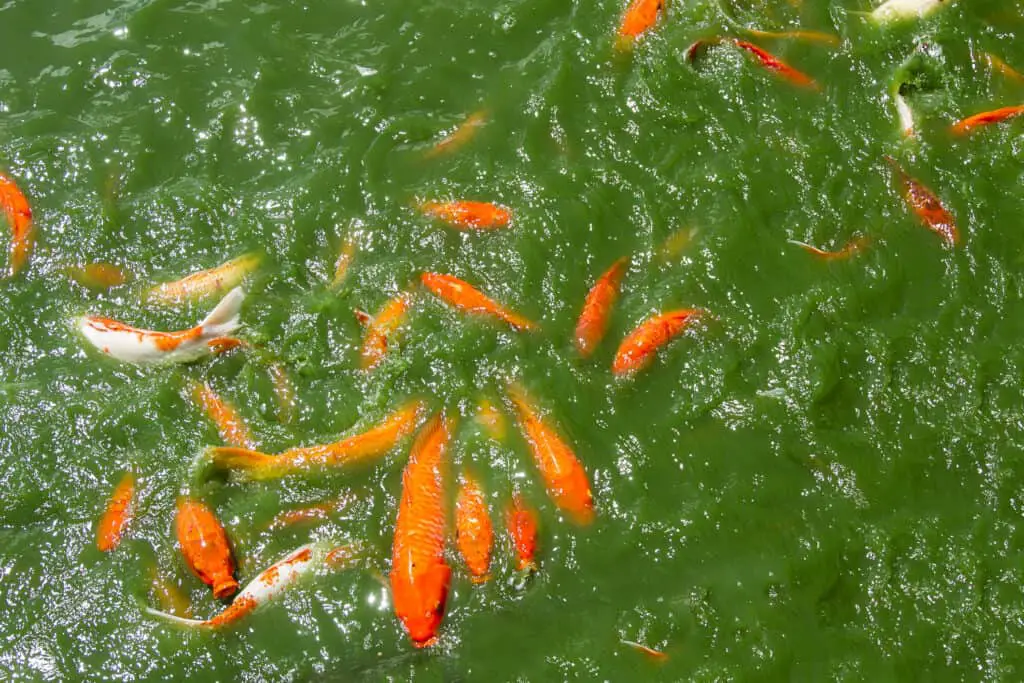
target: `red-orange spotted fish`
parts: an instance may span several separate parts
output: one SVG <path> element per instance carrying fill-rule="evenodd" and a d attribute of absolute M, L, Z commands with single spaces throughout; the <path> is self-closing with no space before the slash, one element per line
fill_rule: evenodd
<path fill-rule="evenodd" d="M 104 514 L 101 518 L 97 527 L 97 546 L 100 551 L 108 552 L 116 548 L 119 544 L 125 529 L 133 515 L 133 499 L 135 491 L 135 478 L 133 472 L 127 472 L 115 488 L 110 499 Z"/>
<path fill-rule="evenodd" d="M 222 440 L 229 445 L 249 448 L 253 447 L 255 443 L 248 427 L 231 404 L 222 399 L 213 390 L 207 383 L 195 382 L 192 388 L 191 395 L 193 400 L 207 415 L 217 428 Z"/>
<path fill-rule="evenodd" d="M 35 233 L 31 209 L 26 197 L 9 177 L 0 173 L 0 206 L 5 214 L 11 229 L 11 240 L 9 248 L 8 273 L 11 277 L 17 274 L 27 265 L 35 240 Z"/>
<path fill-rule="evenodd" d="M 457 308 L 468 312 L 486 314 L 496 317 L 519 330 L 533 330 L 537 328 L 536 324 L 504 307 L 464 281 L 449 275 L 428 272 L 421 275 L 421 280 L 428 290 L 449 304 Z"/>
<path fill-rule="evenodd" d="M 421 211 L 427 215 L 438 219 L 457 229 L 466 230 L 489 230 L 507 227 L 511 220 L 511 214 L 507 208 L 491 203 L 472 201 L 458 201 L 440 202 L 428 201 L 420 205 Z"/>
<path fill-rule="evenodd" d="M 621 342 L 613 362 L 612 370 L 615 375 L 620 377 L 630 375 L 647 366 L 652 360 L 657 350 L 680 333 L 703 312 L 698 309 L 677 309 L 653 316 L 644 321 Z"/>
<path fill-rule="evenodd" d="M 347 437 L 330 444 L 296 448 L 275 455 L 238 447 L 214 447 L 206 449 L 207 456 L 216 467 L 240 472 L 252 479 L 271 479 L 294 473 L 309 471 L 319 468 L 349 466 L 381 456 L 391 451 L 406 436 L 414 430 L 424 405 L 421 401 L 412 401 L 400 407 L 377 425 L 364 432 Z"/>
<path fill-rule="evenodd" d="M 447 514 L 444 491 L 448 447 L 455 421 L 438 414 L 426 424 L 414 443 L 402 479 L 402 493 L 395 527 L 390 580 L 396 614 L 416 647 L 425 647 L 435 644 L 442 619 L 450 580 L 450 569 L 445 560 L 445 526 Z"/>
<path fill-rule="evenodd" d="M 617 260 L 608 270 L 603 273 L 588 293 L 575 329 L 575 340 L 578 351 L 584 357 L 590 356 L 603 338 L 607 330 L 611 310 L 618 297 L 621 282 L 628 266 L 628 259 L 624 257 Z"/>
<path fill-rule="evenodd" d="M 376 315 L 371 317 L 364 313 L 357 312 L 357 317 L 366 327 L 363 344 L 360 354 L 360 365 L 363 370 L 371 371 L 382 362 L 388 350 L 389 340 L 405 319 L 410 305 L 410 298 L 408 294 L 402 293 L 388 301 Z"/>
<path fill-rule="evenodd" d="M 482 583 L 487 581 L 493 543 L 493 528 L 483 491 L 477 479 L 468 472 L 464 472 L 459 492 L 456 501 L 456 539 L 458 549 L 474 583 Z"/>
<path fill-rule="evenodd" d="M 565 442 L 555 429 L 544 420 L 523 387 L 515 382 L 509 382 L 508 395 L 517 411 L 519 423 L 531 449 L 535 463 L 543 478 L 549 495 L 558 507 L 569 515 L 577 524 L 584 525 L 591 523 L 594 516 L 592 494 L 585 470 L 573 451 Z"/>
<path fill-rule="evenodd" d="M 538 537 L 538 525 L 536 512 L 533 508 L 527 505 L 518 492 L 515 492 L 507 513 L 507 528 L 516 558 L 516 568 L 520 571 L 528 570 L 535 571 L 537 567 L 536 562 L 536 556 Z"/>
<path fill-rule="evenodd" d="M 1024 105 L 1015 105 L 984 112 L 965 118 L 954 124 L 951 128 L 951 132 L 958 135 L 964 135 L 973 131 L 977 128 L 1005 121 L 1024 114 Z"/>
<path fill-rule="evenodd" d="M 959 235 L 955 219 L 952 215 L 942 204 L 940 199 L 928 188 L 917 180 L 907 174 L 897 162 L 891 157 L 885 156 L 886 160 L 894 170 L 905 201 L 923 223 L 931 230 L 937 234 L 950 246 L 955 246 L 959 240 Z"/>
<path fill-rule="evenodd" d="M 738 47 L 753 54 L 760 64 L 794 85 L 811 89 L 818 90 L 819 86 L 813 78 L 801 72 L 759 47 L 749 42 L 733 38 L 733 43 Z"/>
<path fill-rule="evenodd" d="M 189 567 L 198 578 L 211 587 L 216 598 L 223 599 L 233 594 L 238 589 L 238 583 L 233 576 L 235 567 L 226 533 L 214 514 L 205 504 L 190 498 L 184 497 L 179 499 L 175 521 L 177 536 L 182 553 Z"/>

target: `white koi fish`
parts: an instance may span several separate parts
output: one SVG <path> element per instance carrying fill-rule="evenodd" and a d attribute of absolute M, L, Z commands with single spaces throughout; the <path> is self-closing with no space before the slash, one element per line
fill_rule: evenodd
<path fill-rule="evenodd" d="M 922 18 L 932 13 L 942 6 L 952 4 L 953 0 L 888 0 L 870 13 L 870 18 L 877 23 L 886 23 L 916 18 Z"/>
<path fill-rule="evenodd" d="M 84 316 L 76 320 L 76 326 L 90 343 L 105 354 L 122 361 L 139 364 L 178 363 L 188 362 L 239 345 L 241 341 L 230 337 L 239 325 L 239 311 L 245 296 L 243 288 L 234 288 L 199 325 L 188 330 L 168 332 L 139 329 L 111 319 L 95 316 Z"/>
<path fill-rule="evenodd" d="M 333 567 L 345 564 L 352 559 L 354 552 L 350 546 L 341 546 L 328 551 L 329 545 L 321 543 L 303 545 L 263 571 L 244 588 L 227 608 L 210 619 L 202 620 L 184 618 L 148 607 L 142 608 L 148 614 L 182 626 L 214 629 L 234 623 L 278 596 L 317 566 Z"/>

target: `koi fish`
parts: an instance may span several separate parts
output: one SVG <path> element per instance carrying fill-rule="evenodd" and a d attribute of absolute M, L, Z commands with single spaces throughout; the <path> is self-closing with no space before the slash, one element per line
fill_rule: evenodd
<path fill-rule="evenodd" d="M 516 568 L 520 571 L 526 570 L 535 571 L 537 567 L 535 559 L 538 535 L 537 529 L 538 525 L 536 512 L 524 502 L 520 494 L 517 492 L 513 494 L 512 502 L 508 510 L 507 519 L 508 532 L 516 555 Z"/>
<path fill-rule="evenodd" d="M 660 246 L 657 251 L 657 257 L 660 262 L 664 263 L 677 258 L 692 244 L 699 231 L 697 228 L 682 228 L 671 234 Z"/>
<path fill-rule="evenodd" d="M 299 508 L 279 513 L 267 526 L 268 529 L 280 529 L 311 521 L 325 520 L 330 515 L 343 509 L 355 501 L 355 496 L 350 494 L 342 494 L 337 499 L 314 505 Z"/>
<path fill-rule="evenodd" d="M 950 0 L 887 0 L 869 14 L 870 19 L 877 23 L 883 24 L 915 18 L 924 18 L 943 6 L 951 4 Z"/>
<path fill-rule="evenodd" d="M 329 546 L 321 542 L 302 546 L 270 566 L 244 587 L 229 606 L 216 616 L 206 620 L 188 619 L 147 607 L 143 610 L 148 614 L 181 626 L 214 629 L 234 624 L 281 594 L 318 566 L 337 566 L 351 556 L 347 548 L 328 550 Z"/>
<path fill-rule="evenodd" d="M 135 491 L 135 478 L 133 472 L 128 472 L 123 477 L 113 492 L 106 509 L 97 526 L 97 546 L 100 551 L 106 552 L 114 550 L 120 543 L 123 532 L 133 516 L 132 502 Z"/>
<path fill-rule="evenodd" d="M 646 367 L 653 359 L 655 353 L 658 349 L 680 333 L 696 318 L 703 313 L 698 309 L 677 309 L 653 316 L 643 322 L 623 340 L 618 349 L 612 365 L 612 372 L 619 377 L 630 375 Z"/>
<path fill-rule="evenodd" d="M 151 586 L 151 592 L 160 605 L 162 610 L 181 617 L 191 617 L 191 608 L 189 602 L 177 585 L 167 578 L 161 575 L 155 564 L 150 570 Z"/>
<path fill-rule="evenodd" d="M 434 273 L 422 273 L 421 280 L 428 290 L 446 302 L 457 308 L 468 312 L 492 315 L 502 320 L 518 330 L 533 330 L 537 328 L 536 324 L 504 307 L 464 281 L 449 275 Z"/>
<path fill-rule="evenodd" d="M 472 114 L 450 134 L 441 140 L 425 153 L 425 158 L 432 158 L 458 150 L 475 137 L 478 131 L 487 123 L 488 115 L 484 109 Z"/>
<path fill-rule="evenodd" d="M 1018 105 L 1005 107 L 990 111 L 979 113 L 963 119 L 958 122 L 951 127 L 951 132 L 958 135 L 964 135 L 971 132 L 976 128 L 983 126 L 1001 122 L 1015 117 L 1024 114 L 1024 105 Z"/>
<path fill-rule="evenodd" d="M 517 411 L 520 426 L 527 440 L 536 464 L 544 480 L 549 495 L 558 507 L 567 513 L 577 524 L 584 525 L 591 523 L 594 516 L 592 495 L 585 470 L 572 450 L 554 429 L 540 415 L 523 387 L 517 383 L 509 382 L 508 395 Z"/>
<path fill-rule="evenodd" d="M 585 358 L 590 356 L 603 338 L 607 330 L 611 310 L 618 297 L 622 279 L 628 266 L 628 257 L 622 257 L 613 263 L 611 267 L 603 273 L 587 294 L 575 331 L 575 340 L 578 351 Z"/>
<path fill-rule="evenodd" d="M 823 32 L 808 30 L 774 31 L 768 31 L 749 28 L 743 28 L 743 31 L 755 37 L 770 39 L 789 39 L 819 44 L 825 46 L 834 47 L 839 45 L 841 41 L 838 35 Z"/>
<path fill-rule="evenodd" d="M 457 546 L 474 583 L 484 583 L 488 578 L 491 550 L 493 543 L 493 530 L 483 491 L 478 481 L 470 473 L 463 473 L 462 482 L 456 501 L 456 536 Z"/>
<path fill-rule="evenodd" d="M 126 283 L 130 278 L 130 274 L 119 267 L 108 263 L 94 263 L 81 266 L 69 266 L 66 271 L 69 277 L 79 284 L 90 289 L 98 291 L 107 290 Z"/>
<path fill-rule="evenodd" d="M 357 249 L 357 243 L 351 238 L 346 240 L 343 244 L 336 262 L 334 275 L 329 286 L 331 290 L 337 290 L 343 285 L 347 278 L 349 268 L 355 256 Z"/>
<path fill-rule="evenodd" d="M 665 653 L 651 648 L 636 642 L 623 639 L 619 641 L 624 645 L 628 646 L 646 655 L 653 660 L 660 662 L 664 662 L 668 659 L 668 655 Z"/>
<path fill-rule="evenodd" d="M 182 553 L 189 567 L 200 580 L 212 587 L 214 596 L 218 599 L 223 599 L 233 594 L 238 589 L 238 583 L 233 576 L 235 567 L 225 530 L 210 509 L 199 501 L 182 496 L 178 502 L 175 524 L 177 536 Z"/>
<path fill-rule="evenodd" d="M 455 426 L 454 420 L 438 414 L 423 427 L 413 446 L 402 479 L 403 486 L 394 535 L 390 581 L 396 614 L 416 647 L 421 648 L 435 644 L 442 619 L 449 585 L 451 571 L 445 560 L 445 528 L 446 512 L 444 485 L 448 445 Z"/>
<path fill-rule="evenodd" d="M 628 47 L 632 41 L 654 26 L 657 21 L 660 12 L 664 10 L 665 4 L 664 0 L 632 0 L 622 18 L 618 31 L 620 49 Z"/>
<path fill-rule="evenodd" d="M 420 210 L 427 215 L 439 219 L 460 230 L 486 230 L 507 227 L 511 220 L 511 213 L 504 207 L 490 203 L 471 201 L 453 201 L 449 202 L 425 202 L 420 205 Z"/>
<path fill-rule="evenodd" d="M 915 125 L 912 111 L 901 93 L 897 91 L 893 97 L 896 107 L 902 134 L 905 138 L 911 138 L 916 137 Z"/>
<path fill-rule="evenodd" d="M 987 53 L 982 53 L 986 61 L 990 68 L 997 71 L 1005 77 L 1018 83 L 1024 83 L 1024 76 L 1008 64 L 995 55 Z"/>
<path fill-rule="evenodd" d="M 787 240 L 791 243 L 802 248 L 806 251 L 826 261 L 833 260 L 844 260 L 860 252 L 870 241 L 866 236 L 859 236 L 849 241 L 840 251 L 829 251 L 818 248 L 806 243 L 795 240 Z"/>
<path fill-rule="evenodd" d="M 753 54 L 760 64 L 766 68 L 779 74 L 782 78 L 795 85 L 819 91 L 819 86 L 813 78 L 797 70 L 761 48 L 746 41 L 735 39 L 732 41 L 736 46 Z"/>
<path fill-rule="evenodd" d="M 289 424 L 293 419 L 297 403 L 295 389 L 284 366 L 277 362 L 272 362 L 267 368 L 272 384 L 277 406 L 277 419 L 283 424 Z"/>
<path fill-rule="evenodd" d="M 415 429 L 424 405 L 422 401 L 411 401 L 398 409 L 376 426 L 362 433 L 347 437 L 331 444 L 295 448 L 274 456 L 245 448 L 229 447 L 214 447 L 207 449 L 206 455 L 217 468 L 241 471 L 250 478 L 260 480 L 276 478 L 288 474 L 311 470 L 317 467 L 339 467 L 363 462 L 388 453 L 406 436 Z"/>
<path fill-rule="evenodd" d="M 252 272 L 259 266 L 262 258 L 259 254 L 249 253 L 212 268 L 195 273 L 177 281 L 158 284 L 143 294 L 144 301 L 157 304 L 172 305 L 191 300 L 206 299 L 235 288 Z"/>
<path fill-rule="evenodd" d="M 217 426 L 221 439 L 226 443 L 236 446 L 249 448 L 253 446 L 254 442 L 248 427 L 236 411 L 234 407 L 219 397 L 208 384 L 195 382 L 192 388 L 191 395 L 193 400 Z"/>
<path fill-rule="evenodd" d="M 9 251 L 8 276 L 15 276 L 26 266 L 35 242 L 35 233 L 30 206 L 25 196 L 11 179 L 0 173 L 0 206 L 6 215 L 12 234 Z"/>
<path fill-rule="evenodd" d="M 372 371 L 384 358 L 387 352 L 389 338 L 404 321 L 411 301 L 407 293 L 402 293 L 388 301 L 376 316 L 371 317 L 364 313 L 357 311 L 357 317 L 366 327 L 363 344 L 360 355 L 362 370 Z"/>
<path fill-rule="evenodd" d="M 239 341 L 228 338 L 239 326 L 239 312 L 245 296 L 244 290 L 237 288 L 229 293 L 198 326 L 183 331 L 163 332 L 135 328 L 121 322 L 97 316 L 84 316 L 76 320 L 77 326 L 88 342 L 105 354 L 121 361 L 140 364 L 181 363 L 192 361 L 223 350 L 225 344 L 238 345 Z"/>
<path fill-rule="evenodd" d="M 948 245 L 955 246 L 959 240 L 958 231 L 954 217 L 945 209 L 940 200 L 931 190 L 907 174 L 897 162 L 892 157 L 884 156 L 886 160 L 894 170 L 901 188 L 905 201 L 918 217 L 928 228 L 942 237 Z"/>
<path fill-rule="evenodd" d="M 505 440 L 507 433 L 507 425 L 505 416 L 497 406 L 484 398 L 478 405 L 475 419 L 477 423 L 481 425 L 490 437 L 496 441 L 501 442 Z"/>

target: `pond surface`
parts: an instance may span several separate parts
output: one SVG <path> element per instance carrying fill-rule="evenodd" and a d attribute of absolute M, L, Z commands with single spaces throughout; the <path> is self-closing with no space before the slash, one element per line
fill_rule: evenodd
<path fill-rule="evenodd" d="M 960 139 L 948 127 L 968 114 L 1024 102 L 1024 83 L 989 64 L 986 53 L 1024 71 L 1024 3 L 964 0 L 924 20 L 881 28 L 864 19 L 867 3 L 767 0 L 752 5 L 678 1 L 630 53 L 615 50 L 621 2 L 470 1 L 409 3 L 81 0 L 56 3 L 0 0 L 0 164 L 31 200 L 40 239 L 28 269 L 0 285 L 0 672 L 10 681 L 244 680 L 249 681 L 1020 680 L 1024 664 L 1024 458 L 1024 250 L 1024 121 L 1006 122 Z M 411 397 L 462 416 L 450 472 L 479 472 L 498 529 L 513 487 L 540 510 L 539 572 L 524 580 L 501 535 L 488 584 L 474 586 L 452 551 L 453 580 L 439 645 L 413 649 L 384 588 L 408 444 L 360 469 L 260 482 L 196 474 L 195 457 L 221 437 L 188 393 L 198 379 L 236 406 L 263 452 L 328 442 L 370 426 Z M 281 421 L 265 363 L 244 349 L 188 365 L 144 369 L 114 362 L 87 348 L 68 322 L 84 312 L 175 331 L 196 324 L 213 303 L 173 308 L 139 304 L 142 289 L 253 251 L 265 255 L 242 311 L 242 337 L 282 363 L 298 395 L 294 420 Z M 177 628 L 145 615 L 155 576 L 183 591 L 195 616 L 208 617 L 224 607 L 187 569 L 173 536 L 175 499 L 185 490 L 209 503 L 228 529 L 242 582 L 310 538 L 363 544 L 364 567 L 317 575 L 233 628 L 214 633 Z M 500 404 L 507 377 L 521 379 L 583 461 L 594 493 L 597 520 L 581 529 L 554 507 L 517 431 L 504 444 L 485 439 L 472 417 L 481 398 Z M 707 321 L 662 348 L 649 369 L 624 382 L 609 371 L 617 344 L 650 313 L 681 307 L 705 308 Z M 577 315 L 593 280 L 622 255 L 631 259 L 608 335 L 592 359 L 581 360 L 571 341 Z M 533 334 L 454 311 L 416 284 L 424 269 L 460 276 L 541 326 Z M 363 332 L 352 309 L 373 311 L 410 286 L 414 304 L 399 342 L 373 374 L 357 367 Z M 484 234 L 458 233 L 420 214 L 418 202 L 438 198 L 496 201 L 513 211 L 513 227 Z M 923 226 L 904 202 L 886 154 L 937 194 L 958 221 L 961 241 L 953 248 Z M 128 468 L 138 474 L 137 513 L 115 552 L 96 550 L 96 524 L 114 487 Z M 821 90 L 796 87 L 730 45 L 711 46 L 693 66 L 684 53 L 693 40 L 740 35 L 814 78 Z M 349 494 L 356 502 L 318 523 L 268 531 L 276 513 Z M 68 279 L 68 266 L 112 262 L 133 275 L 132 282 L 97 293 Z M 477 111 L 487 120 L 461 147 L 434 154 L 435 145 Z M 830 32 L 840 44 L 752 36 L 742 28 Z M 903 139 L 892 94 L 903 80 L 919 134 Z M 338 252 L 350 239 L 358 248 L 343 286 L 329 289 Z M 867 246 L 846 259 L 822 260 L 789 240 L 835 251 L 858 238 Z M 658 662 L 621 641 L 639 642 L 668 655 Z"/>

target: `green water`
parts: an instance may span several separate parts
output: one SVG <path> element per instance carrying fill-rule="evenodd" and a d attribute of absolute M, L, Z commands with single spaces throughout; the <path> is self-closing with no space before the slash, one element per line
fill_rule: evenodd
<path fill-rule="evenodd" d="M 864 22 L 859 1 L 732 4 L 735 19 L 766 30 L 798 27 L 837 33 L 841 47 L 755 39 L 823 84 L 822 93 L 799 91 L 728 48 L 715 48 L 695 70 L 681 56 L 691 41 L 729 30 L 711 2 L 679 1 L 629 59 L 612 50 L 622 3 L 517 2 L 397 3 L 86 0 L 53 3 L 0 0 L 0 167 L 16 178 L 32 202 L 41 239 L 29 271 L 0 285 L 0 673 L 11 681 L 135 680 L 806 681 L 1020 680 L 1024 675 L 1023 459 L 1024 273 L 1023 123 L 1006 124 L 962 141 L 950 140 L 945 126 L 975 111 L 1024 102 L 1024 87 L 988 69 L 983 51 L 1024 70 L 1024 4 L 965 0 L 930 19 L 884 30 Z M 466 415 L 510 375 L 522 377 L 574 445 L 592 480 L 599 518 L 586 530 L 564 522 L 547 498 L 521 437 L 503 447 L 481 445 L 465 418 L 452 472 L 470 463 L 483 475 L 497 516 L 515 479 L 541 511 L 541 569 L 531 582 L 519 582 L 500 544 L 491 583 L 472 587 L 457 562 L 440 644 L 427 652 L 411 648 L 373 571 L 341 571 L 306 582 L 232 631 L 185 632 L 143 616 L 154 564 L 183 588 L 201 617 L 222 608 L 184 566 L 171 532 L 175 497 L 189 484 L 193 457 L 218 434 L 183 392 L 188 380 L 205 378 L 245 416 L 265 451 L 325 442 L 367 426 L 413 395 Z M 309 537 L 360 541 L 386 574 L 406 447 L 367 469 L 257 484 L 215 478 L 190 489 L 216 508 L 233 542 L 242 582 Z M 140 287 L 214 265 L 253 248 L 268 254 L 243 311 L 244 337 L 284 359 L 300 398 L 297 420 L 281 425 L 264 368 L 242 352 L 184 367 L 141 370 L 96 357 L 68 327 L 71 317 L 90 311 L 161 330 L 194 325 L 207 306 L 175 310 L 139 307 Z M 457 313 L 421 292 L 399 349 L 370 377 L 356 370 L 361 333 L 351 309 L 375 310 L 427 269 L 463 277 L 543 326 L 531 336 Z M 679 306 L 706 307 L 715 320 L 669 346 L 633 382 L 613 382 L 609 367 L 617 341 L 651 312 Z M 578 360 L 569 341 L 585 292 L 599 272 L 626 253 L 633 259 L 608 336 L 592 363 Z M 513 230 L 485 235 L 452 233 L 413 210 L 417 199 L 462 197 L 502 202 L 516 213 Z M 952 251 L 913 218 L 893 184 L 885 153 L 935 190 L 958 219 L 963 241 Z M 94 527 L 113 486 L 130 465 L 140 473 L 139 511 L 120 549 L 105 556 L 94 548 Z M 911 98 L 921 132 L 917 144 L 901 140 L 888 83 L 917 45 L 926 54 L 934 82 Z M 322 501 L 351 489 L 360 501 L 326 523 L 273 533 L 263 527 L 277 511 Z M 116 262 L 136 274 L 136 282 L 98 295 L 68 281 L 64 267 L 88 261 Z M 484 107 L 491 122 L 455 154 L 428 160 L 423 153 L 471 113 Z M 871 237 L 872 249 L 847 262 L 822 263 L 786 240 L 839 248 L 857 234 Z M 353 232 L 362 246 L 342 292 L 326 291 L 340 243 Z M 693 226 L 698 236 L 676 259 L 658 260 L 655 252 L 670 234 Z M 669 654 L 660 665 L 618 642 L 640 641 Z"/>

